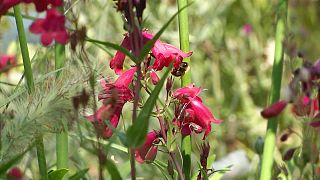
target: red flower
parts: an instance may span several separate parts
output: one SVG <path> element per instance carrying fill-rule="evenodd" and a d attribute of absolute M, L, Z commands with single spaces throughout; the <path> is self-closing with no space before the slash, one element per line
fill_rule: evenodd
<path fill-rule="evenodd" d="M 10 67 L 8 67 L 16 64 L 16 58 L 14 56 L 6 55 L 0 55 L 0 69 L 1 73 L 3 71 L 8 71 Z"/>
<path fill-rule="evenodd" d="M 34 3 L 35 7 L 37 11 L 37 12 L 41 12 L 47 10 L 50 5 L 53 7 L 59 7 L 63 5 L 63 1 L 61 0 L 23 0 L 23 2 L 28 3 Z"/>
<path fill-rule="evenodd" d="M 150 73 L 150 77 L 153 84 L 156 85 L 160 79 L 154 70 L 151 70 Z"/>
<path fill-rule="evenodd" d="M 157 152 L 158 148 L 156 144 L 158 144 L 160 140 L 159 141 L 160 136 L 157 132 L 153 131 L 147 134 L 146 140 L 144 144 L 140 147 L 136 149 L 135 150 L 135 158 L 139 163 L 150 162 L 154 160 L 157 154 Z"/>
<path fill-rule="evenodd" d="M 23 173 L 19 168 L 15 167 L 14 167 L 12 168 L 11 168 L 9 172 L 7 174 L 7 179 L 10 180 L 21 180 L 23 177 Z"/>
<path fill-rule="evenodd" d="M 182 59 L 186 57 L 191 56 L 192 52 L 185 53 L 174 46 L 170 44 L 163 43 L 159 40 L 157 40 L 151 50 L 152 54 L 155 58 L 155 62 L 153 64 L 149 69 L 153 69 L 157 71 L 162 70 L 164 66 L 165 67 L 168 67 L 172 61 L 182 61 Z M 117 51 L 114 57 L 110 62 L 110 68 L 115 70 L 116 74 L 121 74 L 123 69 L 123 65 L 125 58 L 125 54 L 119 51 Z M 131 47 L 129 34 L 127 33 L 121 44 L 121 46 L 131 51 L 133 50 L 133 47 Z M 154 36 L 146 31 L 144 31 L 143 33 L 142 31 L 142 36 L 143 44 L 144 44 L 153 38 Z"/>
<path fill-rule="evenodd" d="M 207 107 L 203 104 L 202 99 L 197 95 L 201 92 L 201 88 L 197 88 L 191 85 L 178 89 L 174 92 L 173 96 L 179 100 L 179 102 L 176 106 L 175 117 L 173 121 L 181 128 L 181 133 L 184 135 L 189 135 L 193 130 L 196 134 L 205 131 L 204 138 L 211 132 L 211 122 L 218 124 L 222 122 L 222 120 L 216 119 Z"/>
<path fill-rule="evenodd" d="M 9 9 L 14 6 L 20 3 L 22 1 L 20 0 L 0 0 L 0 16 L 5 14 L 8 10 Z"/>
<path fill-rule="evenodd" d="M 313 117 L 319 109 L 318 104 L 318 100 L 316 98 L 311 100 L 309 97 L 305 96 L 303 96 L 300 101 L 292 105 L 292 111 L 295 115 L 300 116 L 311 116 Z"/>
<path fill-rule="evenodd" d="M 43 19 L 41 18 L 34 21 L 31 25 L 29 29 L 32 33 L 37 34 L 41 34 L 41 41 L 43 45 L 47 46 L 51 44 L 53 40 L 54 40 L 62 44 L 66 44 L 68 40 L 68 34 L 65 28 L 65 17 L 56 10 L 54 9 L 49 9 L 51 10 L 47 10 L 47 13 L 45 18 Z"/>
<path fill-rule="evenodd" d="M 267 118 L 267 119 L 270 118 L 274 117 L 281 113 L 287 105 L 288 104 L 287 101 L 283 100 L 276 102 L 264 109 L 261 113 L 262 117 Z"/>
<path fill-rule="evenodd" d="M 87 119 L 92 122 L 97 130 L 98 134 L 105 138 L 110 138 L 113 133 L 112 129 L 105 123 L 105 120 L 109 121 L 113 128 L 116 128 L 119 122 L 120 117 L 124 104 L 128 101 L 132 100 L 133 96 L 129 88 L 129 86 L 134 76 L 136 69 L 135 67 L 128 70 L 124 73 L 113 83 L 106 83 L 106 80 L 101 81 L 101 84 L 104 89 L 100 92 L 98 96 L 99 100 L 103 100 L 104 105 L 97 110 L 94 115 L 88 116 Z"/>

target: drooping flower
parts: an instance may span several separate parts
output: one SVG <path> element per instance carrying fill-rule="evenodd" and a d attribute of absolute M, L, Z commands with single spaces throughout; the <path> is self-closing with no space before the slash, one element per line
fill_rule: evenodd
<path fill-rule="evenodd" d="M 42 12 L 47 10 L 50 6 L 53 7 L 59 7 L 63 5 L 63 1 L 61 0 L 22 0 L 23 2 L 28 3 L 33 3 L 35 6 L 37 12 Z"/>
<path fill-rule="evenodd" d="M 0 73 L 3 72 L 5 72 L 9 70 L 10 68 L 10 66 L 12 66 L 16 64 L 16 60 L 15 56 L 7 55 L 0 55 Z"/>
<path fill-rule="evenodd" d="M 315 99 L 310 99 L 309 97 L 305 96 L 303 96 L 299 102 L 293 104 L 292 109 L 292 111 L 295 115 L 300 116 L 309 116 L 313 117 L 318 111 L 319 109 L 318 105 L 318 101 L 315 97 Z"/>
<path fill-rule="evenodd" d="M 182 135 L 189 135 L 192 131 L 196 133 L 200 133 L 204 131 L 204 139 L 211 131 L 211 123 L 219 124 L 223 120 L 216 119 L 207 107 L 203 104 L 202 99 L 198 96 L 201 91 L 201 88 L 194 87 L 191 83 L 191 85 L 181 88 L 177 89 L 173 94 L 174 97 L 179 100 L 179 103 L 176 105 L 174 122 L 180 127 Z"/>
<path fill-rule="evenodd" d="M 154 70 L 151 70 L 150 73 L 150 77 L 153 84 L 156 85 L 159 81 L 160 79 Z"/>
<path fill-rule="evenodd" d="M 261 112 L 262 117 L 267 118 L 267 119 L 270 118 L 274 117 L 278 115 L 283 111 L 286 106 L 287 106 L 288 102 L 284 100 L 279 100 L 281 101 L 278 101 L 274 103 L 266 108 Z"/>
<path fill-rule="evenodd" d="M 99 135 L 105 138 L 109 138 L 113 135 L 112 127 L 111 129 L 105 121 L 109 121 L 113 128 L 116 128 L 119 122 L 120 117 L 124 104 L 128 101 L 132 100 L 133 96 L 129 86 L 134 76 L 136 70 L 135 66 L 125 72 L 113 83 L 108 83 L 104 80 L 100 81 L 103 90 L 99 93 L 98 98 L 103 101 L 103 105 L 93 115 L 87 116 L 88 120 L 93 123 Z"/>
<path fill-rule="evenodd" d="M 154 131 L 147 133 L 147 135 L 146 140 L 144 144 L 136 149 L 135 150 L 135 158 L 139 163 L 150 162 L 154 161 L 154 160 L 156 157 L 158 149 L 157 144 L 159 143 L 160 139 L 160 134 Z"/>
<path fill-rule="evenodd" d="M 29 29 L 32 33 L 37 34 L 41 34 L 41 41 L 43 45 L 47 46 L 51 44 L 54 40 L 62 44 L 66 44 L 68 40 L 68 34 L 65 27 L 65 16 L 60 13 L 55 9 L 49 9 L 51 10 L 47 10 L 46 16 L 44 19 L 42 18 L 35 20 L 31 25 Z"/>
<path fill-rule="evenodd" d="M 164 43 L 159 40 L 157 40 L 154 44 L 153 48 L 151 50 L 152 54 L 155 58 L 155 60 L 153 64 L 149 67 L 149 70 L 153 70 L 157 71 L 161 70 L 165 67 L 169 66 L 171 62 L 175 61 L 181 62 L 183 58 L 191 56 L 192 52 L 185 53 L 176 47 L 170 44 Z M 126 55 L 118 50 L 110 62 L 110 68 L 114 70 L 116 74 L 121 74 L 123 69 L 123 65 Z M 133 47 L 131 47 L 129 34 L 127 33 L 121 44 L 121 46 L 131 51 L 133 50 Z M 142 38 L 143 44 L 147 43 L 150 39 L 151 40 L 154 36 L 146 31 L 142 31 Z M 180 63 L 176 63 L 174 64 L 178 64 Z"/>
<path fill-rule="evenodd" d="M 22 1 L 20 0 L 0 0 L 0 16 L 5 14 L 10 8 L 20 3 Z"/>

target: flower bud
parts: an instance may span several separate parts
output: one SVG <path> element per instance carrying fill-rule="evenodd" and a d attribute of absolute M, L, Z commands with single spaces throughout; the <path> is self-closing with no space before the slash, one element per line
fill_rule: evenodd
<path fill-rule="evenodd" d="M 292 159 L 293 156 L 296 149 L 297 148 L 292 148 L 290 149 L 286 152 L 282 158 L 284 161 L 288 161 Z"/>
<path fill-rule="evenodd" d="M 276 102 L 264 109 L 261 113 L 262 117 L 266 118 L 266 119 L 274 117 L 280 114 L 284 109 L 287 105 L 288 104 L 287 101 L 282 100 L 277 102 Z"/>
<path fill-rule="evenodd" d="M 152 84 L 156 85 L 159 81 L 160 79 L 154 70 L 151 70 L 150 72 L 150 76 L 152 83 Z"/>
<path fill-rule="evenodd" d="M 256 141 L 255 144 L 255 149 L 257 153 L 257 154 L 262 155 L 263 151 L 264 141 L 262 137 L 260 136 L 259 136 Z"/>
<path fill-rule="evenodd" d="M 7 174 L 7 179 L 10 180 L 21 180 L 23 177 L 23 173 L 19 168 L 15 167 L 13 167 Z"/>

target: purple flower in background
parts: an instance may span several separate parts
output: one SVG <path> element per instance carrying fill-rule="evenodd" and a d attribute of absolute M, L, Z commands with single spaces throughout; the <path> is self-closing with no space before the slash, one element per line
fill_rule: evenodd
<path fill-rule="evenodd" d="M 252 28 L 251 24 L 247 23 L 243 25 L 242 30 L 246 35 L 248 35 L 252 32 Z"/>

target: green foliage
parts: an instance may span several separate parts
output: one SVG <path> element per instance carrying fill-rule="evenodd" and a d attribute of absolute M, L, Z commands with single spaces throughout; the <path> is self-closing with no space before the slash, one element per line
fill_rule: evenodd
<path fill-rule="evenodd" d="M 59 170 L 54 170 L 49 172 L 48 175 L 49 180 L 62 180 L 65 175 L 67 174 L 69 170 L 67 169 L 57 169 Z"/>

